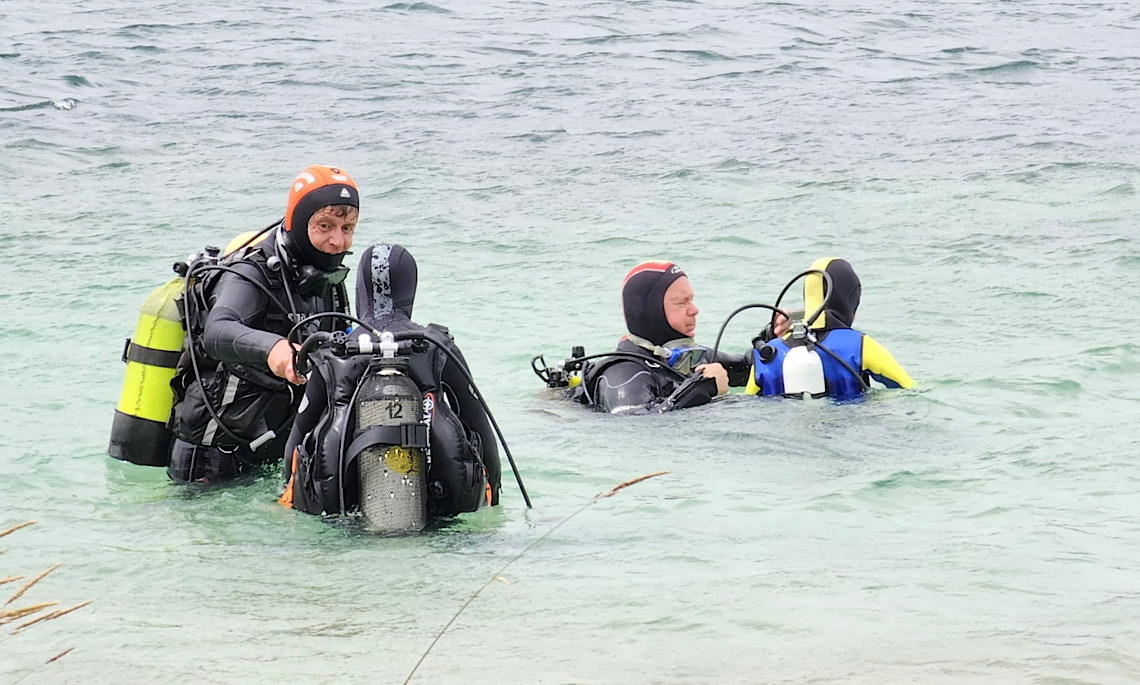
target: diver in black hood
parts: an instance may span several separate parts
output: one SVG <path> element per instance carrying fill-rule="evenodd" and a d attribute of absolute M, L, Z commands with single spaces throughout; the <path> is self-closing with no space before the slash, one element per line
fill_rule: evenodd
<path fill-rule="evenodd" d="M 714 360 L 709 349 L 695 344 L 693 338 L 698 310 L 693 301 L 693 291 L 684 272 L 672 262 L 650 261 L 635 266 L 625 277 L 622 290 L 623 311 L 628 332 L 620 341 L 616 351 L 624 356 L 607 357 L 583 368 L 582 382 L 573 390 L 573 397 L 583 403 L 613 414 L 639 414 L 665 411 L 701 405 L 726 392 L 728 386 L 743 386 L 748 378 L 748 361 L 745 357 L 721 354 Z"/>
<path fill-rule="evenodd" d="M 447 328 L 433 324 L 423 327 L 411 320 L 418 278 L 417 264 L 411 254 L 400 245 L 380 244 L 369 247 L 360 258 L 357 280 L 357 305 L 359 318 L 380 332 L 421 331 L 435 343 L 422 352 L 410 352 L 411 366 L 408 374 L 424 394 L 424 420 L 429 423 L 430 466 L 427 475 L 429 516 L 447 516 L 498 503 L 501 475 L 497 441 L 487 414 L 461 370 L 436 345 L 446 346 L 466 365 Z M 353 430 L 351 397 L 368 368 L 368 356 L 341 358 L 320 352 L 286 447 L 286 487 L 281 503 L 312 514 L 346 513 L 359 507 L 357 461 L 344 464 L 342 450 Z M 351 338 L 369 334 L 361 326 L 350 333 Z"/>
<path fill-rule="evenodd" d="M 293 346 L 284 338 L 296 322 L 314 313 L 348 311 L 348 299 L 343 283 L 348 270 L 340 263 L 350 247 L 359 212 L 359 196 L 353 180 L 340 168 L 316 165 L 304 169 L 291 183 L 284 219 L 224 256 L 217 265 L 187 279 L 187 293 L 181 305 L 187 337 L 172 386 L 175 398 L 169 425 L 174 434 L 167 474 L 177 482 L 211 482 L 230 478 L 254 465 L 280 458 L 301 393 L 294 388 L 303 382 L 293 371 Z M 303 332 L 334 329 L 334 321 L 327 319 Z"/>

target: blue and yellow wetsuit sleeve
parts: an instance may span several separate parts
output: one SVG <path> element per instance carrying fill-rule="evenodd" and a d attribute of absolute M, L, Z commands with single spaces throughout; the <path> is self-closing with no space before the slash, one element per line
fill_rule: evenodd
<path fill-rule="evenodd" d="M 889 388 L 909 389 L 914 386 L 914 381 L 896 361 L 888 350 L 868 335 L 864 334 L 862 340 L 862 370 L 870 373 L 873 378 Z"/>

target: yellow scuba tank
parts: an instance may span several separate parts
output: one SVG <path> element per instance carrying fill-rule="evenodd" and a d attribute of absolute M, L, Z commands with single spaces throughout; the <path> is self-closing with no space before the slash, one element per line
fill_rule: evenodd
<path fill-rule="evenodd" d="M 178 302 L 183 295 L 185 284 L 183 278 L 176 277 L 150 293 L 141 308 L 134 336 L 126 340 L 122 358 L 127 367 L 119 402 L 114 417 L 108 454 L 118 459 L 142 465 L 167 466 L 172 435 L 167 426 L 174 400 L 170 382 L 175 376 L 185 337 Z M 223 256 L 247 246 L 269 231 L 272 226 L 261 231 L 240 233 L 230 241 Z M 205 257 L 215 263 L 218 259 L 218 248 L 207 247 L 205 253 L 194 259 Z"/>
<path fill-rule="evenodd" d="M 113 422 L 108 452 L 110 456 L 137 464 L 164 467 L 168 464 L 170 443 L 172 435 L 166 426 L 174 399 L 170 383 L 175 374 L 183 343 L 184 333 L 176 301 L 182 296 L 184 284 L 182 278 L 175 278 L 151 292 L 141 308 L 134 336 L 126 340 L 122 359 L 127 365 L 125 378 Z"/>
<path fill-rule="evenodd" d="M 263 235 L 266 231 L 249 231 L 238 234 L 230 241 L 222 252 L 222 257 L 228 256 L 239 249 L 246 247 L 255 241 L 255 239 Z"/>

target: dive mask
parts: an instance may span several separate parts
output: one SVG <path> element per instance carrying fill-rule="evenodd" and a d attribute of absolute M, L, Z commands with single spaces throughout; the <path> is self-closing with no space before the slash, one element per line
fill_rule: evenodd
<path fill-rule="evenodd" d="M 626 339 L 642 348 L 649 350 L 653 355 L 671 368 L 685 375 L 691 374 L 696 366 L 709 361 L 710 350 L 705 347 L 695 345 L 693 338 L 682 338 L 667 342 L 663 345 L 656 345 L 631 333 L 627 333 Z"/>
<path fill-rule="evenodd" d="M 668 353 L 667 364 L 672 368 L 683 374 L 689 375 L 697 366 L 705 362 L 705 357 L 709 354 L 708 348 L 697 346 L 688 346 L 675 348 L 666 347 L 664 348 Z"/>

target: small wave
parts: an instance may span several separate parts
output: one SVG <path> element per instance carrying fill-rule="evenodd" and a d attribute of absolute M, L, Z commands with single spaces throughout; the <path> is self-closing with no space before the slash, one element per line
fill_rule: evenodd
<path fill-rule="evenodd" d="M 529 57 L 533 57 L 537 56 L 537 53 L 533 51 L 524 49 L 506 48 L 494 46 L 488 46 L 478 49 L 482 52 L 489 52 L 523 56 Z"/>
<path fill-rule="evenodd" d="M 804 48 L 829 47 L 833 44 L 830 42 L 814 41 L 796 37 L 787 44 L 779 46 L 779 50 L 784 51 L 788 51 L 799 50 Z"/>
<path fill-rule="evenodd" d="M 904 470 L 895 473 L 887 477 L 872 482 L 869 489 L 874 490 L 895 489 L 907 487 L 928 489 L 933 488 L 940 488 L 948 486 L 963 486 L 976 481 L 978 479 L 968 479 L 956 480 L 944 478 L 926 478 L 912 471 Z"/>
<path fill-rule="evenodd" d="M 967 518 L 973 519 L 990 517 L 1003 515 L 1011 511 L 1008 507 L 996 506 L 967 516 Z"/>
<path fill-rule="evenodd" d="M 998 298 L 1027 299 L 1045 299 L 1059 303 L 1057 296 L 1051 293 L 1028 290 L 1015 290 L 1004 287 L 994 286 L 983 288 L 984 291 L 991 292 Z"/>
<path fill-rule="evenodd" d="M 864 22 L 869 26 L 892 29 L 908 29 L 912 27 L 912 23 L 896 18 L 886 18 L 888 19 L 875 20 Z"/>
<path fill-rule="evenodd" d="M 581 43 L 589 45 L 601 45 L 622 42 L 635 37 L 622 34 L 612 34 L 605 36 L 599 36 L 583 38 L 571 38 L 566 42 L 575 43 Z"/>
<path fill-rule="evenodd" d="M 595 132 L 587 135 L 600 135 L 608 138 L 623 139 L 633 139 L 651 137 L 661 137 L 667 135 L 667 131 L 657 130 L 643 130 L 641 131 L 607 131 Z"/>
<path fill-rule="evenodd" d="M 1091 146 L 1086 144 L 1074 141 L 1035 141 L 1027 143 L 1018 143 L 1015 147 L 1030 149 L 1049 149 L 1064 148 L 1087 149 Z"/>
<path fill-rule="evenodd" d="M 738 246 L 760 246 L 759 242 L 737 235 L 726 235 L 722 236 L 716 236 L 708 238 L 705 242 L 711 244 L 720 244 Z"/>
<path fill-rule="evenodd" d="M 452 14 L 450 10 L 427 3 L 420 2 L 414 3 L 396 3 L 385 6 L 381 9 L 394 10 L 448 14 Z"/>
<path fill-rule="evenodd" d="M 735 61 L 735 58 L 710 50 L 685 50 L 666 49 L 653 51 L 655 54 L 674 55 L 685 57 L 694 58 L 700 61 Z"/>
<path fill-rule="evenodd" d="M 946 54 L 961 54 L 963 53 L 980 51 L 982 49 L 976 47 L 968 46 L 961 46 L 963 47 L 947 48 L 939 51 Z"/>
<path fill-rule="evenodd" d="M 1076 357 L 1080 362 L 1080 367 L 1099 372 L 1128 373 L 1135 373 L 1140 370 L 1140 359 L 1137 359 L 1137 352 L 1140 346 L 1129 343 L 1123 343 L 1118 345 L 1097 347 L 1084 350 Z M 1140 258 L 1133 257 L 1133 262 L 1140 262 Z"/>
<path fill-rule="evenodd" d="M 749 77 L 768 74 L 768 70 L 750 70 L 748 71 L 737 71 L 720 73 L 695 79 L 693 81 L 703 81 L 726 78 L 729 79 L 733 79 L 745 77 Z"/>
<path fill-rule="evenodd" d="M 1131 183 L 1123 183 L 1100 193 L 1101 196 L 1118 197 L 1131 197 L 1136 195 L 1135 189 Z"/>
<path fill-rule="evenodd" d="M 1040 398 L 1048 394 L 1074 397 L 1082 393 L 1083 387 L 1079 382 L 1069 379 L 1045 380 L 1026 380 L 999 378 L 989 378 L 977 381 L 976 385 L 982 388 L 1005 391 L 1011 396 Z"/>
<path fill-rule="evenodd" d="M 14 112 L 27 111 L 52 108 L 59 110 L 71 110 L 77 106 L 78 101 L 71 98 L 66 98 L 62 100 L 48 100 L 16 106 L 0 108 L 0 112 Z"/>
<path fill-rule="evenodd" d="M 851 183 L 847 180 L 839 179 L 840 180 L 826 181 L 808 181 L 800 183 L 795 187 L 800 188 L 839 188 L 841 189 L 850 187 Z"/>
<path fill-rule="evenodd" d="M 168 29 L 177 28 L 174 25 L 162 23 L 154 24 L 133 24 L 122 27 L 121 31 L 125 31 L 157 29 Z"/>
<path fill-rule="evenodd" d="M 21 54 L 13 52 L 14 53 L 0 53 L 0 59 L 11 59 L 18 58 Z"/>
<path fill-rule="evenodd" d="M 713 168 L 716 171 L 741 172 L 747 172 L 760 167 L 760 165 L 756 163 L 734 158 L 728 158 L 716 164 Z"/>
<path fill-rule="evenodd" d="M 510 96 L 524 96 L 529 97 L 538 94 L 551 94 L 559 96 L 566 97 L 577 95 L 576 92 L 567 88 L 558 86 L 531 86 L 513 90 L 506 93 Z"/>
<path fill-rule="evenodd" d="M 39 102 L 9 107 L 4 107 L 0 108 L 0 112 L 17 112 L 48 108 L 52 106 L 53 101 L 49 100 Z"/>
<path fill-rule="evenodd" d="M 64 82 L 71 86 L 84 87 L 90 87 L 93 85 L 85 78 L 78 75 L 64 75 Z"/>
<path fill-rule="evenodd" d="M 1020 60 L 1003 64 L 967 70 L 971 73 L 978 74 L 1013 73 L 1018 73 L 1035 69 L 1039 67 L 1039 63 L 1029 60 Z"/>
<path fill-rule="evenodd" d="M 513 140 L 520 140 L 528 142 L 541 143 L 547 142 L 554 138 L 567 133 L 563 128 L 555 130 L 540 132 L 534 132 L 523 134 L 508 136 L 507 138 Z"/>
<path fill-rule="evenodd" d="M 621 236 L 613 236 L 586 242 L 583 245 L 622 246 L 634 246 L 648 244 L 652 242 L 647 240 L 642 240 Z"/>

